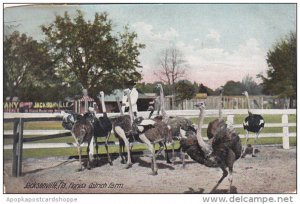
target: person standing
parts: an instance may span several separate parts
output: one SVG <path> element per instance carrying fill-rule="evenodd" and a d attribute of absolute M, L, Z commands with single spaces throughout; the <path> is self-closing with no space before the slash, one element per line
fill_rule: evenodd
<path fill-rule="evenodd" d="M 131 103 L 132 107 L 132 111 L 134 115 L 134 117 L 137 117 L 138 107 L 137 109 L 138 92 L 136 88 L 135 87 L 136 83 L 132 80 L 131 80 L 125 85 L 127 86 L 127 90 L 129 90 L 130 94 Z M 122 104 L 122 110 L 125 114 L 125 112 L 129 112 L 129 102 L 126 93 L 125 89 L 123 93 Z"/>

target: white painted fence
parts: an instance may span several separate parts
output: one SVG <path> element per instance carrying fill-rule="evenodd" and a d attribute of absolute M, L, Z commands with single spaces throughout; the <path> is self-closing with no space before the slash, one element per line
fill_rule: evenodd
<path fill-rule="evenodd" d="M 289 127 L 295 127 L 297 123 L 288 123 L 288 115 L 296 115 L 296 109 L 286 109 L 282 110 L 278 109 L 255 109 L 251 111 L 254 114 L 261 114 L 262 116 L 269 115 L 281 115 L 282 119 L 281 123 L 269 123 L 266 121 L 265 127 L 277 127 L 282 128 L 282 132 L 274 133 L 261 133 L 259 137 L 283 137 L 283 149 L 289 149 L 289 137 L 296 137 L 296 132 L 290 133 L 289 131 Z M 4 113 L 4 119 L 21 118 L 49 118 L 62 117 L 62 115 L 58 113 Z M 24 143 L 24 149 L 39 148 L 57 148 L 74 147 L 74 143 Z M 244 115 L 248 114 L 247 109 L 227 109 L 223 111 L 223 116 L 236 128 L 243 128 L 242 124 L 234 124 L 234 117 L 237 115 Z M 170 110 L 166 112 L 170 116 L 180 116 L 190 118 L 196 118 L 199 114 L 199 110 Z M 24 136 L 29 135 L 48 135 L 69 132 L 65 130 L 24 130 Z M 218 116 L 218 110 L 206 110 L 205 115 L 207 117 L 211 117 Z M 139 112 L 138 115 L 147 118 L 150 112 Z M 108 117 L 116 117 L 120 115 L 119 113 L 108 113 Z M 12 145 L 4 145 L 4 149 L 12 149 Z M 4 135 L 8 134 L 12 134 L 12 131 L 4 130 Z M 241 139 L 245 137 L 244 134 L 240 134 Z M 203 128 L 207 128 L 208 124 L 204 124 Z M 254 137 L 254 134 L 250 134 L 249 137 Z M 101 116 L 103 114 L 97 114 L 97 116 Z"/>

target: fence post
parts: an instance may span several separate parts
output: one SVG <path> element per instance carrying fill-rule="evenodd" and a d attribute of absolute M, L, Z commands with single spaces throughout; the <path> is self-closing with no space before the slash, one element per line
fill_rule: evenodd
<path fill-rule="evenodd" d="M 283 130 L 283 136 L 282 140 L 283 144 L 283 149 L 289 149 L 289 133 L 288 120 L 288 116 L 287 114 L 283 114 L 282 116 Z"/>
<path fill-rule="evenodd" d="M 17 177 L 17 168 L 18 162 L 17 164 L 18 159 L 17 150 L 18 139 L 18 135 L 19 127 L 18 129 L 19 121 L 19 120 L 15 118 L 14 120 L 13 135 L 13 153 L 12 170 L 12 175 L 13 177 Z"/>
<path fill-rule="evenodd" d="M 227 115 L 227 123 L 230 125 L 234 125 L 234 115 Z"/>
<path fill-rule="evenodd" d="M 21 176 L 22 174 L 22 160 L 23 144 L 23 133 L 24 125 L 24 121 L 21 117 L 19 120 L 19 127 L 18 138 L 17 153 L 18 157 L 17 164 L 18 162 L 17 167 L 17 177 Z"/>

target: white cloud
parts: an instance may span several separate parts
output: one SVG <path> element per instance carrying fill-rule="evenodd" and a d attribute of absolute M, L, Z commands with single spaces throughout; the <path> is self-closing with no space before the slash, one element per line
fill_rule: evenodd
<path fill-rule="evenodd" d="M 175 28 L 170 27 L 165 31 L 161 33 L 160 32 L 156 33 L 154 30 L 152 25 L 144 22 L 138 22 L 132 25 L 134 29 L 138 34 L 139 37 L 144 39 L 148 39 L 160 42 L 161 41 L 169 41 L 173 40 L 179 36 L 178 32 L 174 29 Z"/>
<path fill-rule="evenodd" d="M 218 86 L 223 85 L 226 81 L 230 80 L 241 81 L 244 76 L 249 75 L 255 78 L 256 75 L 266 70 L 267 66 L 265 58 L 265 51 L 261 49 L 261 48 L 257 40 L 252 38 L 245 41 L 238 46 L 238 49 L 232 52 L 228 52 L 220 47 L 214 48 L 204 48 L 202 49 L 193 45 L 188 45 L 182 42 L 177 43 L 178 48 L 183 51 L 186 59 L 190 65 L 191 69 L 188 76 L 189 80 L 194 80 L 198 82 L 202 82 L 213 88 L 217 88 Z"/>
<path fill-rule="evenodd" d="M 144 22 L 138 22 L 133 25 L 134 29 L 138 34 L 140 41 L 146 44 L 146 49 L 142 51 L 141 61 L 143 68 L 144 81 L 154 81 L 158 79 L 153 76 L 153 70 L 157 65 L 157 60 L 162 50 L 174 45 L 182 52 L 191 69 L 188 73 L 187 78 L 192 81 L 201 82 L 213 88 L 223 85 L 229 80 L 241 81 L 243 77 L 248 74 L 254 77 L 259 73 L 263 72 L 267 67 L 265 59 L 265 51 L 261 49 L 259 42 L 254 38 L 247 39 L 238 46 L 236 50 L 232 51 L 228 51 L 222 48 L 220 43 L 216 44 L 212 47 L 204 47 L 204 48 L 197 43 L 203 41 L 199 38 L 193 39 L 192 43 L 187 43 L 184 41 L 179 41 L 180 37 L 179 33 L 175 29 L 171 27 L 162 32 L 157 32 L 153 26 Z M 210 33 L 206 35 L 204 40 L 210 39 L 216 42 L 220 42 L 221 35 L 216 31 L 210 29 Z"/>

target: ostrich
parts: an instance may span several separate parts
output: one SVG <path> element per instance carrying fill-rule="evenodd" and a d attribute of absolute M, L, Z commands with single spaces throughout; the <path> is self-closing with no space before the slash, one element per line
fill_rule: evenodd
<path fill-rule="evenodd" d="M 122 115 L 118 117 L 113 119 L 112 124 L 113 122 L 113 130 L 115 134 L 115 135 L 119 140 L 119 153 L 121 157 L 122 161 L 120 162 L 124 163 L 125 161 L 123 157 L 122 150 L 125 146 L 127 150 L 127 161 L 125 169 L 126 168 L 130 168 L 132 165 L 132 160 L 130 152 L 131 148 L 130 147 L 129 139 L 132 138 L 134 139 L 137 134 L 135 132 L 132 125 L 133 123 L 133 114 L 131 108 L 129 108 L 129 113 L 129 115 L 125 115 L 121 114 Z M 130 92 L 126 91 L 129 103 L 129 107 L 131 102 L 130 99 Z"/>
<path fill-rule="evenodd" d="M 152 171 L 152 175 L 157 175 L 157 170 L 158 170 L 156 162 L 156 158 L 158 154 L 160 154 L 163 150 L 165 145 L 165 149 L 166 147 L 166 143 L 170 143 L 174 144 L 171 134 L 170 127 L 164 122 L 160 120 L 150 119 L 144 119 L 141 117 L 137 117 L 134 121 L 132 125 L 133 130 L 138 133 L 138 139 L 145 144 L 146 144 L 151 153 L 152 157 L 151 167 Z M 128 93 L 129 109 L 129 113 L 132 114 L 132 109 L 130 96 Z M 160 149 L 156 154 L 155 152 L 155 144 L 159 143 L 160 147 Z M 167 158 L 167 162 L 169 160 L 168 156 Z M 174 153 L 174 148 L 173 151 Z"/>
<path fill-rule="evenodd" d="M 64 129 L 69 130 L 71 131 L 73 126 L 78 119 L 79 121 L 82 117 L 83 116 L 72 111 L 62 111 L 61 113 L 63 117 L 62 116 L 63 121 L 62 119 L 62 127 L 63 125 Z"/>
<path fill-rule="evenodd" d="M 217 183 L 213 188 L 211 192 L 214 192 L 223 180 L 228 174 L 227 167 L 229 170 L 229 193 L 232 185 L 232 180 L 233 166 L 234 162 L 241 156 L 242 148 L 239 135 L 233 130 L 228 129 L 226 123 L 219 123 L 216 129 L 217 131 L 213 138 L 212 138 L 207 142 L 203 141 L 201 130 L 203 123 L 205 108 L 205 103 L 201 102 L 195 105 L 200 109 L 199 122 L 197 133 L 195 137 L 189 137 L 180 141 L 181 148 L 195 161 L 208 167 L 217 167 L 221 168 L 223 172 L 222 176 Z"/>
<path fill-rule="evenodd" d="M 152 168 L 152 175 L 157 175 L 157 170 L 158 170 L 156 162 L 156 158 L 158 154 L 160 154 L 163 150 L 163 145 L 161 144 L 166 144 L 167 142 L 172 143 L 173 141 L 171 134 L 171 132 L 167 124 L 163 122 L 158 120 L 146 119 L 142 119 L 142 120 L 136 122 L 137 129 L 139 134 L 139 138 L 142 142 L 146 144 L 152 155 L 151 170 Z M 156 142 L 160 144 L 160 149 L 156 154 L 155 151 L 155 146 Z"/>
<path fill-rule="evenodd" d="M 101 105 L 103 113 L 103 116 L 98 118 L 99 119 L 95 118 L 94 123 L 94 132 L 96 147 L 96 158 L 98 158 L 98 148 L 97 137 L 104 137 L 106 138 L 105 143 L 105 147 L 107 155 L 110 165 L 112 165 L 112 163 L 108 150 L 108 142 L 111 132 L 112 128 L 112 124 L 110 120 L 107 115 L 104 99 L 104 92 L 100 90 Z M 96 117 L 95 114 L 94 116 Z"/>
<path fill-rule="evenodd" d="M 171 127 L 171 134 L 173 138 L 173 140 L 180 140 L 181 137 L 185 137 L 186 133 L 186 132 L 191 130 L 194 132 L 196 132 L 196 130 L 193 125 L 193 123 L 189 120 L 183 117 L 181 117 L 175 116 L 177 117 L 168 116 L 165 110 L 164 103 L 164 93 L 163 88 L 161 84 L 158 84 L 157 87 L 158 88 L 160 89 L 160 110 L 162 114 L 162 116 L 157 116 L 153 119 L 157 120 L 161 120 Z M 173 163 L 175 159 L 175 157 L 174 156 L 172 159 Z M 174 143 L 172 144 L 173 150 L 174 148 Z M 149 116 L 153 115 L 151 114 L 151 112 Z M 173 156 L 174 154 L 174 150 L 173 151 Z"/>
<path fill-rule="evenodd" d="M 82 171 L 83 169 L 81 159 L 81 155 L 82 153 L 81 148 L 81 144 L 85 142 L 87 142 L 88 146 L 87 145 L 87 150 L 88 154 L 90 151 L 90 144 L 93 137 L 94 131 L 93 125 L 92 125 L 94 122 L 94 117 L 90 114 L 92 113 L 86 113 L 84 116 L 75 122 L 72 128 L 71 133 L 76 143 L 79 156 L 79 159 L 80 167 L 78 170 L 78 171 Z M 90 157 L 91 155 L 89 154 L 88 159 L 87 166 L 88 169 L 90 169 L 90 162 L 91 158 Z"/>
<path fill-rule="evenodd" d="M 214 120 L 208 124 L 207 132 L 207 136 L 209 139 L 213 138 L 216 134 L 218 130 L 217 129 L 219 125 L 219 123 L 225 123 L 225 121 L 223 119 L 222 111 L 223 105 L 222 98 L 223 92 L 224 90 L 222 86 L 219 93 L 218 101 L 219 101 L 218 105 L 219 113 L 219 118 L 218 118 Z"/>
<path fill-rule="evenodd" d="M 251 132 L 255 133 L 254 147 L 253 148 L 252 157 L 255 157 L 255 146 L 259 135 L 261 130 L 263 129 L 265 124 L 264 120 L 262 116 L 257 114 L 252 114 L 250 111 L 250 107 L 249 96 L 247 91 L 244 91 L 243 94 L 244 95 L 246 96 L 248 109 L 248 115 L 245 119 L 243 125 L 244 129 L 246 132 L 246 139 L 244 151 L 242 155 L 242 158 L 245 157 L 245 152 L 247 147 L 247 143 L 249 138 L 249 132 Z"/>

